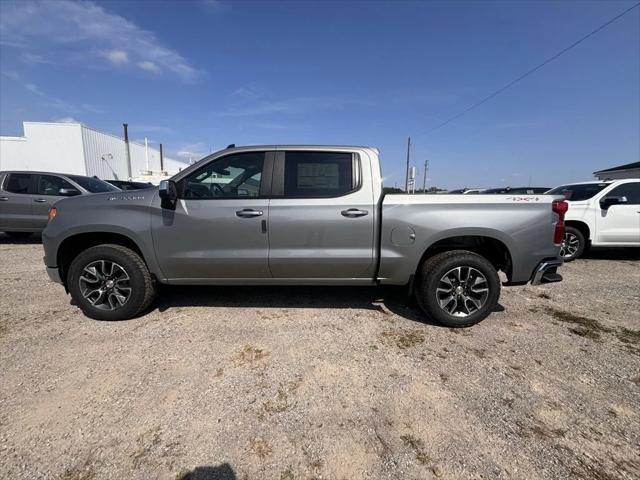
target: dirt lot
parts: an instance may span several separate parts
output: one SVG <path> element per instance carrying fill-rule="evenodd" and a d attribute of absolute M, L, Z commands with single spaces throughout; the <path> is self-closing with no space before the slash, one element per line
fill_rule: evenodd
<path fill-rule="evenodd" d="M 88 320 L 72 305 L 60 286 L 48 282 L 42 263 L 42 247 L 37 239 L 17 243 L 0 236 L 0 477 L 15 479 L 279 479 L 463 479 L 470 478 L 539 479 L 577 478 L 606 480 L 640 478 L 640 256 L 637 251 L 594 255 L 563 267 L 564 283 L 547 286 L 504 289 L 501 304 L 505 308 L 472 329 L 452 330 L 425 323 L 414 306 L 403 307 L 403 293 L 390 289 L 354 288 L 165 288 L 153 311 L 141 318 L 111 323 Z"/>

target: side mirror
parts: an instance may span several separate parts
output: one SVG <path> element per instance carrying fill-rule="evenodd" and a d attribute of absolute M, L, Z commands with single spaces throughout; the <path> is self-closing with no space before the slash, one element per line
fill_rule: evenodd
<path fill-rule="evenodd" d="M 626 196 L 609 196 L 611 197 L 606 197 L 600 200 L 600 205 L 602 209 L 606 210 L 613 205 L 624 204 L 628 203 L 628 200 Z"/>
<path fill-rule="evenodd" d="M 176 183 L 171 180 L 162 180 L 159 185 L 159 195 L 162 201 L 161 204 L 162 208 L 167 208 L 174 209 L 176 201 L 178 197 Z"/>
<path fill-rule="evenodd" d="M 74 188 L 61 188 L 58 192 L 60 196 L 74 196 L 81 195 L 80 191 Z"/>

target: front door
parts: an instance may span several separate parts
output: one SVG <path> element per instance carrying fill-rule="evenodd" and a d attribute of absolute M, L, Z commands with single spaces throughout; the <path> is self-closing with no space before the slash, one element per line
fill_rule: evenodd
<path fill-rule="evenodd" d="M 625 203 L 615 204 L 606 209 L 602 209 L 598 202 L 596 213 L 596 237 L 597 243 L 602 243 L 640 246 L 640 182 L 632 182 L 619 185 L 606 194 L 604 198 L 609 197 L 617 197 Z"/>
<path fill-rule="evenodd" d="M 168 279 L 177 283 L 181 281 L 228 279 L 257 279 L 270 277 L 268 262 L 268 245 L 267 226 L 269 201 L 266 194 L 263 174 L 272 167 L 271 162 L 265 162 L 266 152 L 233 153 L 213 160 L 177 183 L 179 197 L 175 210 L 161 208 L 159 200 L 153 218 L 153 238 L 161 270 Z"/>
<path fill-rule="evenodd" d="M 37 229 L 44 229 L 48 221 L 48 214 L 49 210 L 57 201 L 70 196 L 82 194 L 79 190 L 69 182 L 63 178 L 56 175 L 37 175 L 35 193 L 32 197 L 33 201 L 32 210 L 33 220 Z"/>
<path fill-rule="evenodd" d="M 290 151 L 278 152 L 274 168 L 272 194 L 269 212 L 269 265 L 274 278 L 341 279 L 355 279 L 372 278 L 375 266 L 374 257 L 374 228 L 375 210 L 370 173 L 365 167 L 357 153 L 346 151 Z"/>
<path fill-rule="evenodd" d="M 33 181 L 34 175 L 29 173 L 9 173 L 5 176 L 0 193 L 0 232 L 4 229 L 8 231 L 31 231 L 35 230 L 35 224 L 32 214 L 32 203 Z"/>

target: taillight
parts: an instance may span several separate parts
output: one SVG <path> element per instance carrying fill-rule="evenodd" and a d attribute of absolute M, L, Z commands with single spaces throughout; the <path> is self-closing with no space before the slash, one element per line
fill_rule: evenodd
<path fill-rule="evenodd" d="M 48 216 L 49 221 L 53 220 L 57 215 L 57 209 L 54 207 L 53 207 L 49 209 Z"/>
<path fill-rule="evenodd" d="M 564 201 L 554 201 L 552 204 L 552 209 L 554 213 L 558 214 L 559 218 L 555 226 L 554 237 L 554 244 L 559 245 L 563 242 L 564 235 L 565 231 L 565 225 L 564 220 L 565 214 L 569 207 L 568 203 Z"/>

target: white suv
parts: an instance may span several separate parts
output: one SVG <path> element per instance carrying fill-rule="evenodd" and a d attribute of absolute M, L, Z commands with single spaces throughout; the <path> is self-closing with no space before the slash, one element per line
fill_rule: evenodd
<path fill-rule="evenodd" d="M 547 194 L 563 194 L 570 204 L 568 211 L 565 216 L 566 231 L 560 254 L 567 262 L 578 258 L 590 245 L 596 247 L 640 247 L 640 179 L 626 179 L 622 180 L 585 182 L 560 186 L 550 190 Z"/>

